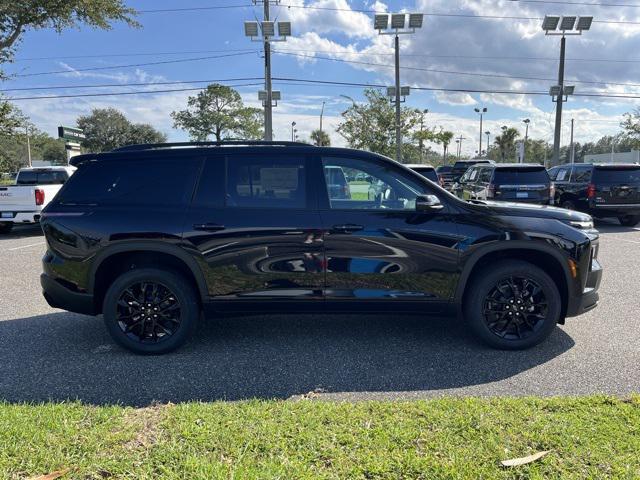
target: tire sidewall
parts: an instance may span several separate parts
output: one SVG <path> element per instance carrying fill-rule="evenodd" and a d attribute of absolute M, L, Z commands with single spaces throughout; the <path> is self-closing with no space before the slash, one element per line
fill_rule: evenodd
<path fill-rule="evenodd" d="M 162 354 L 175 350 L 189 340 L 196 328 L 200 313 L 200 308 L 193 288 L 190 283 L 180 274 L 172 271 L 148 268 L 140 268 L 124 273 L 114 281 L 105 294 L 103 305 L 103 317 L 106 328 L 114 340 L 121 346 L 137 354 Z M 120 328 L 116 316 L 118 299 L 124 290 L 133 284 L 143 281 L 160 283 L 169 289 L 179 301 L 181 310 L 181 322 L 176 332 L 167 340 L 154 344 L 147 344 L 138 342 L 128 337 Z"/>
<path fill-rule="evenodd" d="M 519 261 L 503 262 L 492 268 L 491 272 L 475 278 L 471 291 L 464 304 L 465 319 L 473 331 L 482 341 L 495 348 L 510 350 L 516 350 L 529 348 L 541 342 L 549 336 L 559 321 L 562 310 L 561 296 L 555 283 L 551 277 L 535 265 Z M 521 340 L 509 340 L 501 338 L 492 332 L 486 323 L 483 312 L 485 298 L 497 282 L 512 275 L 529 278 L 537 282 L 543 290 L 548 304 L 548 310 L 547 315 L 541 328 L 531 336 Z"/>
<path fill-rule="evenodd" d="M 636 226 L 640 221 L 640 215 L 627 215 L 619 217 L 619 221 L 623 226 L 632 227 Z"/>

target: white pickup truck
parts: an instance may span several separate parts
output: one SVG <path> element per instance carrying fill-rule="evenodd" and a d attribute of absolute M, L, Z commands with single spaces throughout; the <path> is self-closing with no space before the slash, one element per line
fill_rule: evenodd
<path fill-rule="evenodd" d="M 9 233 L 15 224 L 29 224 L 39 222 L 42 210 L 56 194 L 76 169 L 73 167 L 59 166 L 33 167 L 21 169 L 17 176 L 15 185 L 5 186 L 0 185 L 0 234 Z"/>

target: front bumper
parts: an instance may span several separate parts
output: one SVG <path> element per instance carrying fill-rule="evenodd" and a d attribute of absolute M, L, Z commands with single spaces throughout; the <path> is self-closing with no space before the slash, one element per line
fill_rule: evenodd
<path fill-rule="evenodd" d="M 568 303 L 567 313 L 566 317 L 572 317 L 580 315 L 596 307 L 599 300 L 598 290 L 601 282 L 603 270 L 597 259 L 593 259 L 590 270 L 587 277 L 587 281 L 581 295 L 576 296 L 570 299 Z"/>
<path fill-rule="evenodd" d="M 74 291 L 68 288 L 45 273 L 42 273 L 40 279 L 44 298 L 51 307 L 66 310 L 72 312 L 89 315 L 95 315 L 95 307 L 93 299 L 93 295 Z"/>

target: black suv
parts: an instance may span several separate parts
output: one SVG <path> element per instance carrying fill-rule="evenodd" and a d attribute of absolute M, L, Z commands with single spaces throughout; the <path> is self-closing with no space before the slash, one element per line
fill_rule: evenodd
<path fill-rule="evenodd" d="M 397 162 L 368 152 L 275 142 L 163 144 L 126 147 L 109 153 L 80 155 L 71 161 L 79 169 L 44 210 L 41 222 L 48 244 L 41 281 L 45 297 L 51 306 L 91 315 L 102 314 L 108 331 L 119 344 L 138 353 L 164 353 L 179 347 L 193 332 L 202 313 L 239 312 L 367 311 L 394 315 L 402 310 L 418 311 L 426 316 L 462 312 L 471 328 L 483 341 L 497 348 L 514 349 L 530 347 L 546 338 L 556 325 L 597 305 L 601 270 L 597 257 L 598 236 L 588 215 L 567 210 L 525 205 L 515 207 L 486 202 L 466 203 Z M 327 171 L 340 167 L 347 177 L 361 179 L 351 183 L 349 195 L 326 188 Z M 367 182 L 387 184 L 389 191 L 369 200 Z"/>
<path fill-rule="evenodd" d="M 617 217 L 623 226 L 634 226 L 640 223 L 640 165 L 636 164 L 567 164 L 554 167 L 549 170 L 549 174 L 555 185 L 556 191 L 556 204 L 564 208 L 586 212 L 596 217 Z"/>
<path fill-rule="evenodd" d="M 471 166 L 453 189 L 457 196 L 469 200 L 474 199 L 532 203 L 547 205 L 553 202 L 554 195 L 552 182 L 544 166 L 535 164 L 494 164 L 484 165 Z"/>

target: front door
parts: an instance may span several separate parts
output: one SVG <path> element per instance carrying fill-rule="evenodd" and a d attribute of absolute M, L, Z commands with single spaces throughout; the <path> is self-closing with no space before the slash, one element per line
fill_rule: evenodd
<path fill-rule="evenodd" d="M 331 188 L 320 194 L 321 214 L 325 233 L 324 238 L 327 271 L 325 295 L 328 301 L 338 301 L 343 308 L 348 304 L 362 306 L 363 300 L 371 304 L 380 301 L 380 308 L 392 309 L 396 306 L 421 302 L 422 311 L 439 311 L 450 300 L 457 277 L 458 256 L 456 246 L 458 241 L 457 229 L 446 208 L 436 212 L 416 212 L 415 205 L 417 195 L 435 193 L 443 197 L 443 193 L 418 174 L 395 166 L 391 162 L 373 157 L 352 158 L 348 157 L 327 157 L 322 159 L 322 167 L 326 170 L 341 169 L 349 185 L 348 197 L 333 195 Z"/>
<path fill-rule="evenodd" d="M 307 160 L 304 155 L 288 154 L 252 154 L 248 152 L 208 158 L 202 174 L 185 229 L 184 238 L 197 252 L 204 269 L 210 297 L 216 301 L 230 301 L 241 308 L 258 306 L 256 299 L 278 302 L 296 300 L 322 300 L 324 274 L 320 216 L 310 194 Z"/>

